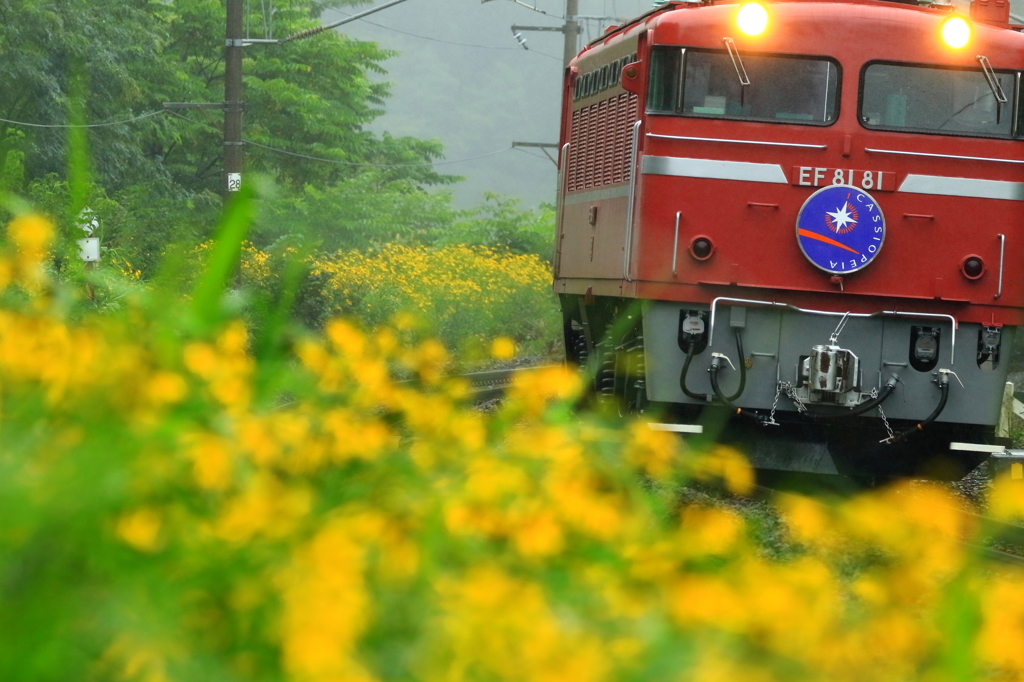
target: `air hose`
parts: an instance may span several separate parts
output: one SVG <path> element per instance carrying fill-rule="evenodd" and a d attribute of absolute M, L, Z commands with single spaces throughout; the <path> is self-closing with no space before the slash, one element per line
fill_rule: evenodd
<path fill-rule="evenodd" d="M 861 415 L 877 408 L 891 395 L 900 379 L 898 375 L 893 373 L 877 396 L 855 407 L 848 411 L 837 414 L 826 415 L 807 413 L 814 420 L 823 422 L 839 420 Z"/>
<path fill-rule="evenodd" d="M 740 383 L 738 389 L 732 396 L 723 396 L 717 389 L 715 393 L 717 398 L 728 405 L 742 394 L 745 389 L 746 377 L 746 366 L 744 362 L 744 353 L 740 329 L 736 328 L 735 333 L 737 351 L 740 361 Z M 710 396 L 693 392 L 688 389 L 686 382 L 688 371 L 693 358 L 695 343 L 691 342 L 688 346 L 687 355 L 680 375 L 680 386 L 684 394 L 692 399 L 706 402 L 710 400 Z M 717 362 L 719 358 L 714 358 L 713 367 Z M 713 388 L 715 379 L 713 379 Z"/>
<path fill-rule="evenodd" d="M 731 402 L 739 398 L 742 394 L 745 388 L 746 380 L 746 365 L 742 340 L 739 328 L 736 328 L 735 334 L 740 374 L 740 382 L 737 391 L 731 396 L 725 398 L 726 401 Z"/>
<path fill-rule="evenodd" d="M 696 393 L 689 390 L 686 384 L 686 379 L 690 365 L 692 361 L 696 344 L 693 342 L 689 342 L 686 356 L 680 377 L 680 386 L 684 394 L 689 398 L 703 402 L 709 402 L 709 395 Z"/>
<path fill-rule="evenodd" d="M 920 431 L 934 422 L 943 411 L 948 399 L 949 393 L 949 381 L 948 374 L 944 372 L 939 375 L 938 386 L 941 391 L 941 396 L 939 402 L 931 414 L 922 421 L 911 428 L 900 432 L 891 437 L 888 442 L 892 443 L 899 442 Z"/>
<path fill-rule="evenodd" d="M 741 365 L 741 378 L 740 387 L 737 393 L 730 397 L 724 395 L 718 383 L 718 372 L 721 366 L 721 360 L 723 356 L 716 354 L 708 371 L 712 388 L 717 399 L 731 409 L 735 415 L 748 418 L 763 424 L 769 422 L 769 418 L 756 412 L 738 407 L 733 402 L 742 392 L 745 386 L 745 365 Z M 740 362 L 743 362 L 739 331 L 737 329 L 737 341 L 741 354 Z"/>

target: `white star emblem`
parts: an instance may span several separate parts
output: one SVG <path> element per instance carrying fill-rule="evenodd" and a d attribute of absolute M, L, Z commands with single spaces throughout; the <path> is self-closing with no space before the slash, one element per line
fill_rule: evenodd
<path fill-rule="evenodd" d="M 845 204 L 833 212 L 825 212 L 833 219 L 837 230 L 842 230 L 849 223 L 854 223 L 856 222 L 847 210 L 847 205 Z"/>

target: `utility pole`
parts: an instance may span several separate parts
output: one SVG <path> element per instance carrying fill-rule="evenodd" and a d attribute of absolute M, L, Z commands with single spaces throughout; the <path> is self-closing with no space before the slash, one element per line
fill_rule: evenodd
<path fill-rule="evenodd" d="M 563 26 L 525 26 L 513 25 L 511 29 L 516 40 L 525 50 L 529 49 L 526 45 L 527 39 L 522 36 L 522 31 L 533 31 L 562 32 L 564 36 L 563 69 L 567 69 L 578 52 L 578 37 L 582 31 L 579 21 L 579 0 L 566 0 L 564 22 Z M 558 145 L 553 143 L 542 143 L 513 141 L 512 145 L 515 149 L 521 147 L 538 148 L 558 167 L 558 161 L 548 153 L 548 149 L 558 149 Z M 533 7 L 520 0 L 513 0 L 518 4 L 537 11 L 537 7 Z M 481 0 L 482 4 L 493 0 Z"/>
<path fill-rule="evenodd" d="M 242 182 L 243 155 L 242 124 L 244 107 L 243 94 L 243 74 L 242 70 L 244 50 L 243 21 L 243 0 L 227 0 L 225 55 L 224 124 L 224 190 L 226 195 L 239 190 Z"/>
<path fill-rule="evenodd" d="M 563 68 L 568 68 L 571 61 L 575 58 L 578 51 L 578 43 L 577 39 L 581 30 L 577 20 L 579 12 L 579 0 L 566 0 L 565 19 L 565 23 L 563 27 L 564 35 L 564 45 Z"/>
<path fill-rule="evenodd" d="M 186 109 L 223 109 L 223 164 L 224 174 L 222 188 L 226 197 L 242 188 L 244 145 L 242 132 L 245 103 L 243 99 L 243 59 L 245 46 L 258 44 L 279 45 L 310 37 L 406 1 L 402 0 L 392 0 L 329 25 L 306 30 L 279 40 L 269 38 L 257 39 L 244 37 L 244 0 L 226 0 L 226 27 L 224 52 L 225 62 L 224 102 L 219 103 L 166 102 L 162 104 L 167 110 Z"/>
<path fill-rule="evenodd" d="M 553 26 L 526 26 L 512 25 L 512 31 L 516 39 L 523 48 L 528 50 L 525 38 L 521 36 L 521 31 L 543 31 L 562 32 L 564 36 L 563 68 L 567 68 L 571 61 L 576 57 L 578 50 L 578 37 L 582 30 L 577 20 L 579 11 L 579 0 L 566 0 L 565 22 L 561 27 Z M 537 9 L 519 0 L 514 1 L 530 9 Z M 481 0 L 482 4 L 493 0 Z"/>

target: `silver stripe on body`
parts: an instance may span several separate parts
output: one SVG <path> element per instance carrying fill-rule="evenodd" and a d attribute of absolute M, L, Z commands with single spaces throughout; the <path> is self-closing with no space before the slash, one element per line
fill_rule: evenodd
<path fill-rule="evenodd" d="M 649 429 L 653 431 L 669 432 L 674 433 L 678 433 L 703 434 L 703 426 L 698 424 L 684 424 L 662 423 L 648 423 Z"/>
<path fill-rule="evenodd" d="M 954 177 L 908 174 L 897 191 L 909 193 L 932 195 L 1024 201 L 1024 183 L 1016 182 Z"/>
<path fill-rule="evenodd" d="M 593 202 L 611 199 L 628 197 L 631 189 L 629 185 L 621 185 L 621 186 L 605 189 L 572 192 L 567 194 L 563 202 L 566 205 L 573 205 L 582 203 Z"/>
<path fill-rule="evenodd" d="M 788 179 L 781 165 L 688 158 L 653 156 L 644 156 L 642 166 L 642 174 L 758 182 L 781 184 L 790 184 Z"/>
<path fill-rule="evenodd" d="M 989 453 L 1001 453 L 1007 450 L 1005 446 L 992 445 L 961 442 L 951 442 L 949 448 L 950 450 L 959 451 Z"/>
<path fill-rule="evenodd" d="M 757 145 L 798 148 L 821 149 L 827 149 L 827 145 L 821 144 L 809 144 L 765 141 L 745 140 L 726 138 L 713 138 L 682 136 L 663 135 L 651 133 L 647 133 L 647 137 L 659 139 L 690 141 L 695 141 Z"/>
<path fill-rule="evenodd" d="M 945 154 L 897 150 L 869 148 L 865 148 L 865 152 L 925 157 L 930 158 L 950 159 L 980 161 L 1015 164 L 1024 164 L 1024 160 L 998 158 L 996 157 L 981 157 Z"/>

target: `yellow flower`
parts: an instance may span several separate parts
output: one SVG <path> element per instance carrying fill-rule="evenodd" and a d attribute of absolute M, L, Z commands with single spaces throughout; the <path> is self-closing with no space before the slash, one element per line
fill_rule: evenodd
<path fill-rule="evenodd" d="M 142 508 L 120 517 L 116 525 L 116 533 L 122 540 L 135 549 L 144 552 L 153 552 L 158 548 L 162 523 L 162 518 L 158 511 L 151 508 Z"/>
<path fill-rule="evenodd" d="M 369 619 L 371 602 L 364 583 L 365 550 L 351 538 L 342 521 L 336 521 L 321 529 L 312 540 L 295 553 L 288 568 L 280 578 L 283 603 L 282 629 L 284 666 L 295 679 L 322 682 L 341 680 L 356 682 L 369 682 L 374 678 L 354 657 L 355 646 Z"/>
<path fill-rule="evenodd" d="M 679 443 L 678 437 L 670 433 L 651 430 L 645 422 L 638 421 L 631 424 L 629 428 L 629 438 L 624 453 L 626 461 L 650 475 L 657 478 L 664 477 L 670 473 L 676 460 Z"/>
<path fill-rule="evenodd" d="M 184 439 L 188 445 L 188 455 L 192 461 L 195 480 L 200 487 L 209 490 L 226 490 L 231 484 L 234 471 L 233 459 L 227 441 L 223 438 L 213 434 L 199 433 L 188 436 Z"/>
<path fill-rule="evenodd" d="M 695 477 L 699 480 L 721 479 L 729 491 L 735 494 L 748 494 L 754 485 L 754 474 L 752 469 L 744 456 L 734 448 L 723 445 L 716 445 L 709 452 L 699 453 L 692 460 L 691 465 Z"/>
<path fill-rule="evenodd" d="M 24 264 L 36 264 L 42 261 L 50 246 L 54 236 L 53 225 L 45 218 L 36 214 L 27 214 L 15 218 L 8 226 L 8 236 L 15 245 Z"/>
<path fill-rule="evenodd" d="M 723 554 L 734 550 L 742 539 L 743 521 L 735 514 L 726 510 L 693 506 L 688 506 L 683 511 L 679 542 L 681 550 L 687 556 L 697 556 Z"/>
<path fill-rule="evenodd" d="M 510 339 L 506 337 L 498 337 L 492 343 L 491 350 L 491 354 L 495 359 L 502 360 L 508 360 L 514 357 L 516 353 L 515 343 Z"/>
<path fill-rule="evenodd" d="M 184 399 L 187 394 L 187 385 L 183 378 L 178 374 L 166 371 L 158 371 L 152 375 L 145 389 L 149 402 L 155 405 L 164 405 L 177 403 Z"/>
<path fill-rule="evenodd" d="M 207 379 L 212 377 L 218 365 L 218 357 L 213 347 L 208 344 L 202 343 L 191 343 L 184 348 L 184 361 L 187 368 L 194 374 L 202 378 Z"/>
<path fill-rule="evenodd" d="M 243 492 L 228 502 L 216 524 L 216 531 L 219 536 L 232 543 L 246 542 L 259 533 L 272 538 L 284 537 L 293 532 L 297 524 L 309 511 L 312 501 L 311 493 L 302 486 L 286 486 L 273 476 L 265 472 L 260 472 L 252 479 Z"/>

